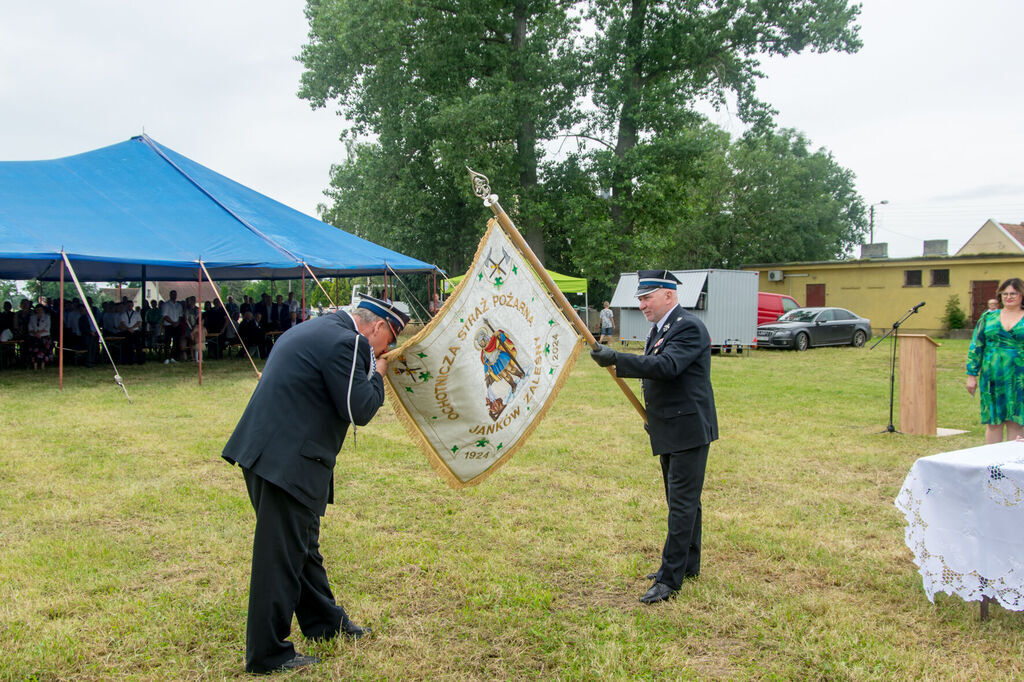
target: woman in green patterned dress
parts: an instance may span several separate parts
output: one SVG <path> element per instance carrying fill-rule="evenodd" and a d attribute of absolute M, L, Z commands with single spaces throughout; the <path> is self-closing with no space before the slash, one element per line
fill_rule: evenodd
<path fill-rule="evenodd" d="M 968 354 L 966 388 L 972 396 L 980 385 L 981 421 L 987 425 L 986 443 L 1002 442 L 1005 428 L 1006 441 L 1022 436 L 1024 420 L 1024 310 L 1022 306 L 1023 281 L 1018 278 L 1010 278 L 1002 283 L 998 290 L 998 309 L 985 311 L 977 323 Z"/>

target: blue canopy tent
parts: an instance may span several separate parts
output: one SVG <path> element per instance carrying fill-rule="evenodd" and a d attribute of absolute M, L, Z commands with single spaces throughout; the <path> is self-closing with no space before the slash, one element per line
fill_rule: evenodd
<path fill-rule="evenodd" d="M 210 170 L 142 135 L 121 143 L 82 154 L 53 160 L 0 162 L 0 279 L 58 279 L 62 252 L 68 255 L 81 281 L 182 280 L 194 277 L 201 260 L 213 279 L 299 278 L 307 267 L 318 276 L 347 276 L 435 271 L 435 267 L 334 228 Z"/>
<path fill-rule="evenodd" d="M 321 222 L 219 174 L 143 136 L 86 153 L 54 160 L 0 162 L 0 279 L 64 280 L 66 261 L 78 281 L 179 280 L 195 279 L 199 285 L 204 275 L 211 280 L 288 279 L 300 277 L 378 275 L 437 271 L 437 267 L 375 244 Z M 200 352 L 199 377 L 203 378 Z"/>

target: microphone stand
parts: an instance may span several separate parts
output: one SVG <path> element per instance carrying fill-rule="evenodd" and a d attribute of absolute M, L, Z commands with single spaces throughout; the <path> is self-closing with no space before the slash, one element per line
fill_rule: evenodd
<path fill-rule="evenodd" d="M 890 330 L 876 341 L 868 350 L 872 350 L 876 347 L 884 340 L 891 335 L 893 336 L 893 342 L 891 352 L 890 369 L 889 421 L 886 428 L 878 433 L 902 433 L 895 428 L 893 423 L 894 407 L 894 391 L 895 373 L 896 353 L 898 341 L 898 329 L 909 317 L 916 313 L 921 306 L 917 305 L 908 310 L 906 314 L 899 320 L 894 322 Z"/>

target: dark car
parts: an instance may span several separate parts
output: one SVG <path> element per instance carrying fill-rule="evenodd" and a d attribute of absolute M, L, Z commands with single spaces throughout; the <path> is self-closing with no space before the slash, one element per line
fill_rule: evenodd
<path fill-rule="evenodd" d="M 779 347 L 790 348 L 803 351 L 812 346 L 842 345 L 863 346 L 871 334 L 870 321 L 842 308 L 828 307 L 797 308 L 784 314 L 775 322 L 758 325 L 756 334 L 758 348 Z"/>

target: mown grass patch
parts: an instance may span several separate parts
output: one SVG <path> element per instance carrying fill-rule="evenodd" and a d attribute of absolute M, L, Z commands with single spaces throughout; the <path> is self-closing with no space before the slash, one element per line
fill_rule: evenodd
<path fill-rule="evenodd" d="M 636 416 L 604 372 L 583 357 L 543 424 L 513 460 L 478 488 L 452 492 L 434 474 L 387 407 L 341 454 L 336 471 L 336 501 L 322 522 L 322 548 L 335 592 L 355 620 L 375 628 L 372 640 L 312 645 L 294 629 L 299 650 L 325 656 L 325 664 L 296 679 L 411 679 L 1020 678 L 1024 616 L 995 608 L 991 621 L 978 623 L 978 607 L 947 596 L 928 603 L 903 538 L 903 520 L 891 503 L 915 458 L 983 443 L 977 404 L 962 388 L 966 342 L 945 341 L 939 351 L 939 424 L 970 432 L 944 439 L 880 434 L 888 418 L 888 352 L 885 344 L 874 350 L 842 348 L 715 357 L 712 369 L 722 436 L 711 448 L 704 498 L 704 563 L 702 575 L 670 603 L 649 608 L 636 602 L 659 558 L 666 520 L 660 472 Z M 69 368 L 64 392 L 56 391 L 54 372 L 2 371 L 0 480 L 0 679 L 197 679 L 245 677 L 242 669 L 252 516 L 240 472 L 218 456 L 255 383 L 241 361 L 207 363 L 201 388 L 188 364 L 123 369 L 134 403 L 129 405 L 106 371 Z"/>

